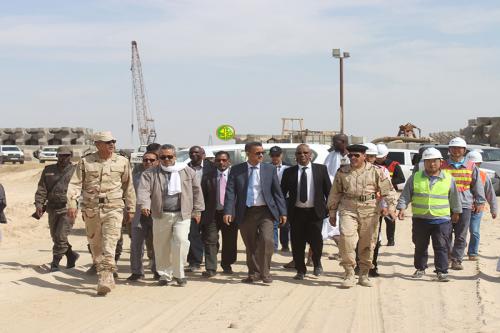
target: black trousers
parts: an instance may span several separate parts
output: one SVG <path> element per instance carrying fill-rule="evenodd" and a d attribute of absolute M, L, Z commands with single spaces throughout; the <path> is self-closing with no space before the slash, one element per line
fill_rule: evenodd
<path fill-rule="evenodd" d="M 386 235 L 388 242 L 394 242 L 395 238 L 395 234 L 396 222 L 386 217 L 384 217 L 385 222 L 386 226 Z"/>
<path fill-rule="evenodd" d="M 452 227 L 451 221 L 439 224 L 429 224 L 426 219 L 413 218 L 412 229 L 412 239 L 415 246 L 414 261 L 414 265 L 416 269 L 423 270 L 427 269 L 429 239 L 432 239 L 432 245 L 434 253 L 434 263 L 436 272 L 447 273 L 448 271 L 448 257 L 449 237 Z"/>
<path fill-rule="evenodd" d="M 203 260 L 204 247 L 201 234 L 201 224 L 197 224 L 195 220 L 191 218 L 190 231 L 188 237 L 189 242 L 190 240 L 190 245 L 187 260 L 190 266 L 200 266 Z"/>
<path fill-rule="evenodd" d="M 279 228 L 279 239 L 282 247 L 285 248 L 289 248 L 290 236 L 290 223 L 288 222 Z"/>
<path fill-rule="evenodd" d="M 314 267 L 321 267 L 321 260 L 323 245 L 323 238 L 321 233 L 322 229 L 323 219 L 318 219 L 314 210 L 314 208 L 299 208 L 295 207 L 294 210 L 293 217 L 290 221 L 291 233 L 292 253 L 296 269 L 298 273 L 306 273 L 305 256 L 305 252 L 306 242 L 309 243 L 312 251 L 312 258 Z"/>

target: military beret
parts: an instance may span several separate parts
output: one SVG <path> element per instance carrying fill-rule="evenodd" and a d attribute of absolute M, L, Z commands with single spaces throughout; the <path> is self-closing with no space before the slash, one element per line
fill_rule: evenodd
<path fill-rule="evenodd" d="M 360 144 L 352 144 L 346 147 L 349 152 L 354 152 L 365 153 L 367 149 L 368 148 L 364 145 Z"/>

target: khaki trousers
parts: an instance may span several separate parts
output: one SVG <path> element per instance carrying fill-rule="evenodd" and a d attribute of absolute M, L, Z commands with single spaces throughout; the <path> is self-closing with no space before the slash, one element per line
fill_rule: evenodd
<path fill-rule="evenodd" d="M 366 273 L 372 268 L 372 262 L 374 250 L 378 236 L 379 215 L 367 216 L 360 217 L 357 213 L 345 212 L 340 213 L 340 219 L 339 223 L 340 231 L 339 252 L 342 259 L 340 263 L 346 271 L 354 270 L 356 263 L 356 246 L 358 246 L 359 265 L 361 272 Z"/>
<path fill-rule="evenodd" d="M 180 212 L 164 212 L 161 218 L 153 218 L 153 239 L 156 269 L 160 276 L 170 281 L 174 278 L 184 278 L 184 266 L 187 261 L 187 257 L 190 245 L 188 238 L 190 227 L 191 219 L 183 220 Z"/>
<path fill-rule="evenodd" d="M 86 232 L 92 255 L 93 261 L 98 272 L 105 271 L 112 272 L 116 270 L 115 258 L 115 254 L 117 243 L 120 238 L 123 218 L 123 208 L 117 208 L 113 209 L 107 208 L 97 208 L 93 209 L 85 208 L 82 213 L 86 228 Z"/>

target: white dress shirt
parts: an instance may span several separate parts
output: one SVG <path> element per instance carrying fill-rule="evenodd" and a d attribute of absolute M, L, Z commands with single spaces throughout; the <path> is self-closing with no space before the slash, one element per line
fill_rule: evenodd
<path fill-rule="evenodd" d="M 312 163 L 311 162 L 306 166 L 298 165 L 298 175 L 297 192 L 297 196 L 295 206 L 301 208 L 310 208 L 314 207 L 314 187 L 312 167 Z M 305 170 L 307 178 L 307 201 L 304 203 L 300 201 L 300 181 L 304 167 L 308 167 Z"/>
<path fill-rule="evenodd" d="M 279 165 L 275 165 L 275 166 L 277 169 L 278 177 L 281 184 L 281 182 L 282 178 L 284 170 L 285 170 L 291 166 L 280 164 Z"/>
<path fill-rule="evenodd" d="M 252 184 L 249 183 L 248 186 L 253 188 L 252 189 L 254 194 L 253 196 L 254 200 L 252 206 L 265 206 L 266 204 L 265 200 L 264 199 L 262 191 L 260 175 L 260 171 L 261 163 L 258 164 L 254 166 L 247 162 L 248 168 L 248 177 L 250 177 L 250 174 L 252 170 L 253 169 L 250 168 L 255 167 L 254 172 L 254 183 Z"/>

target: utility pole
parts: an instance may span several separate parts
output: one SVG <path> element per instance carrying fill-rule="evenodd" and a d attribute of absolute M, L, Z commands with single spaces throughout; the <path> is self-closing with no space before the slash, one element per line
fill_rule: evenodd
<path fill-rule="evenodd" d="M 343 87 L 343 62 L 344 58 L 349 58 L 351 53 L 347 52 L 343 52 L 339 49 L 333 49 L 332 53 L 333 57 L 339 59 L 340 69 L 339 68 L 340 78 L 340 133 L 345 135 L 344 120 L 344 108 Z"/>

